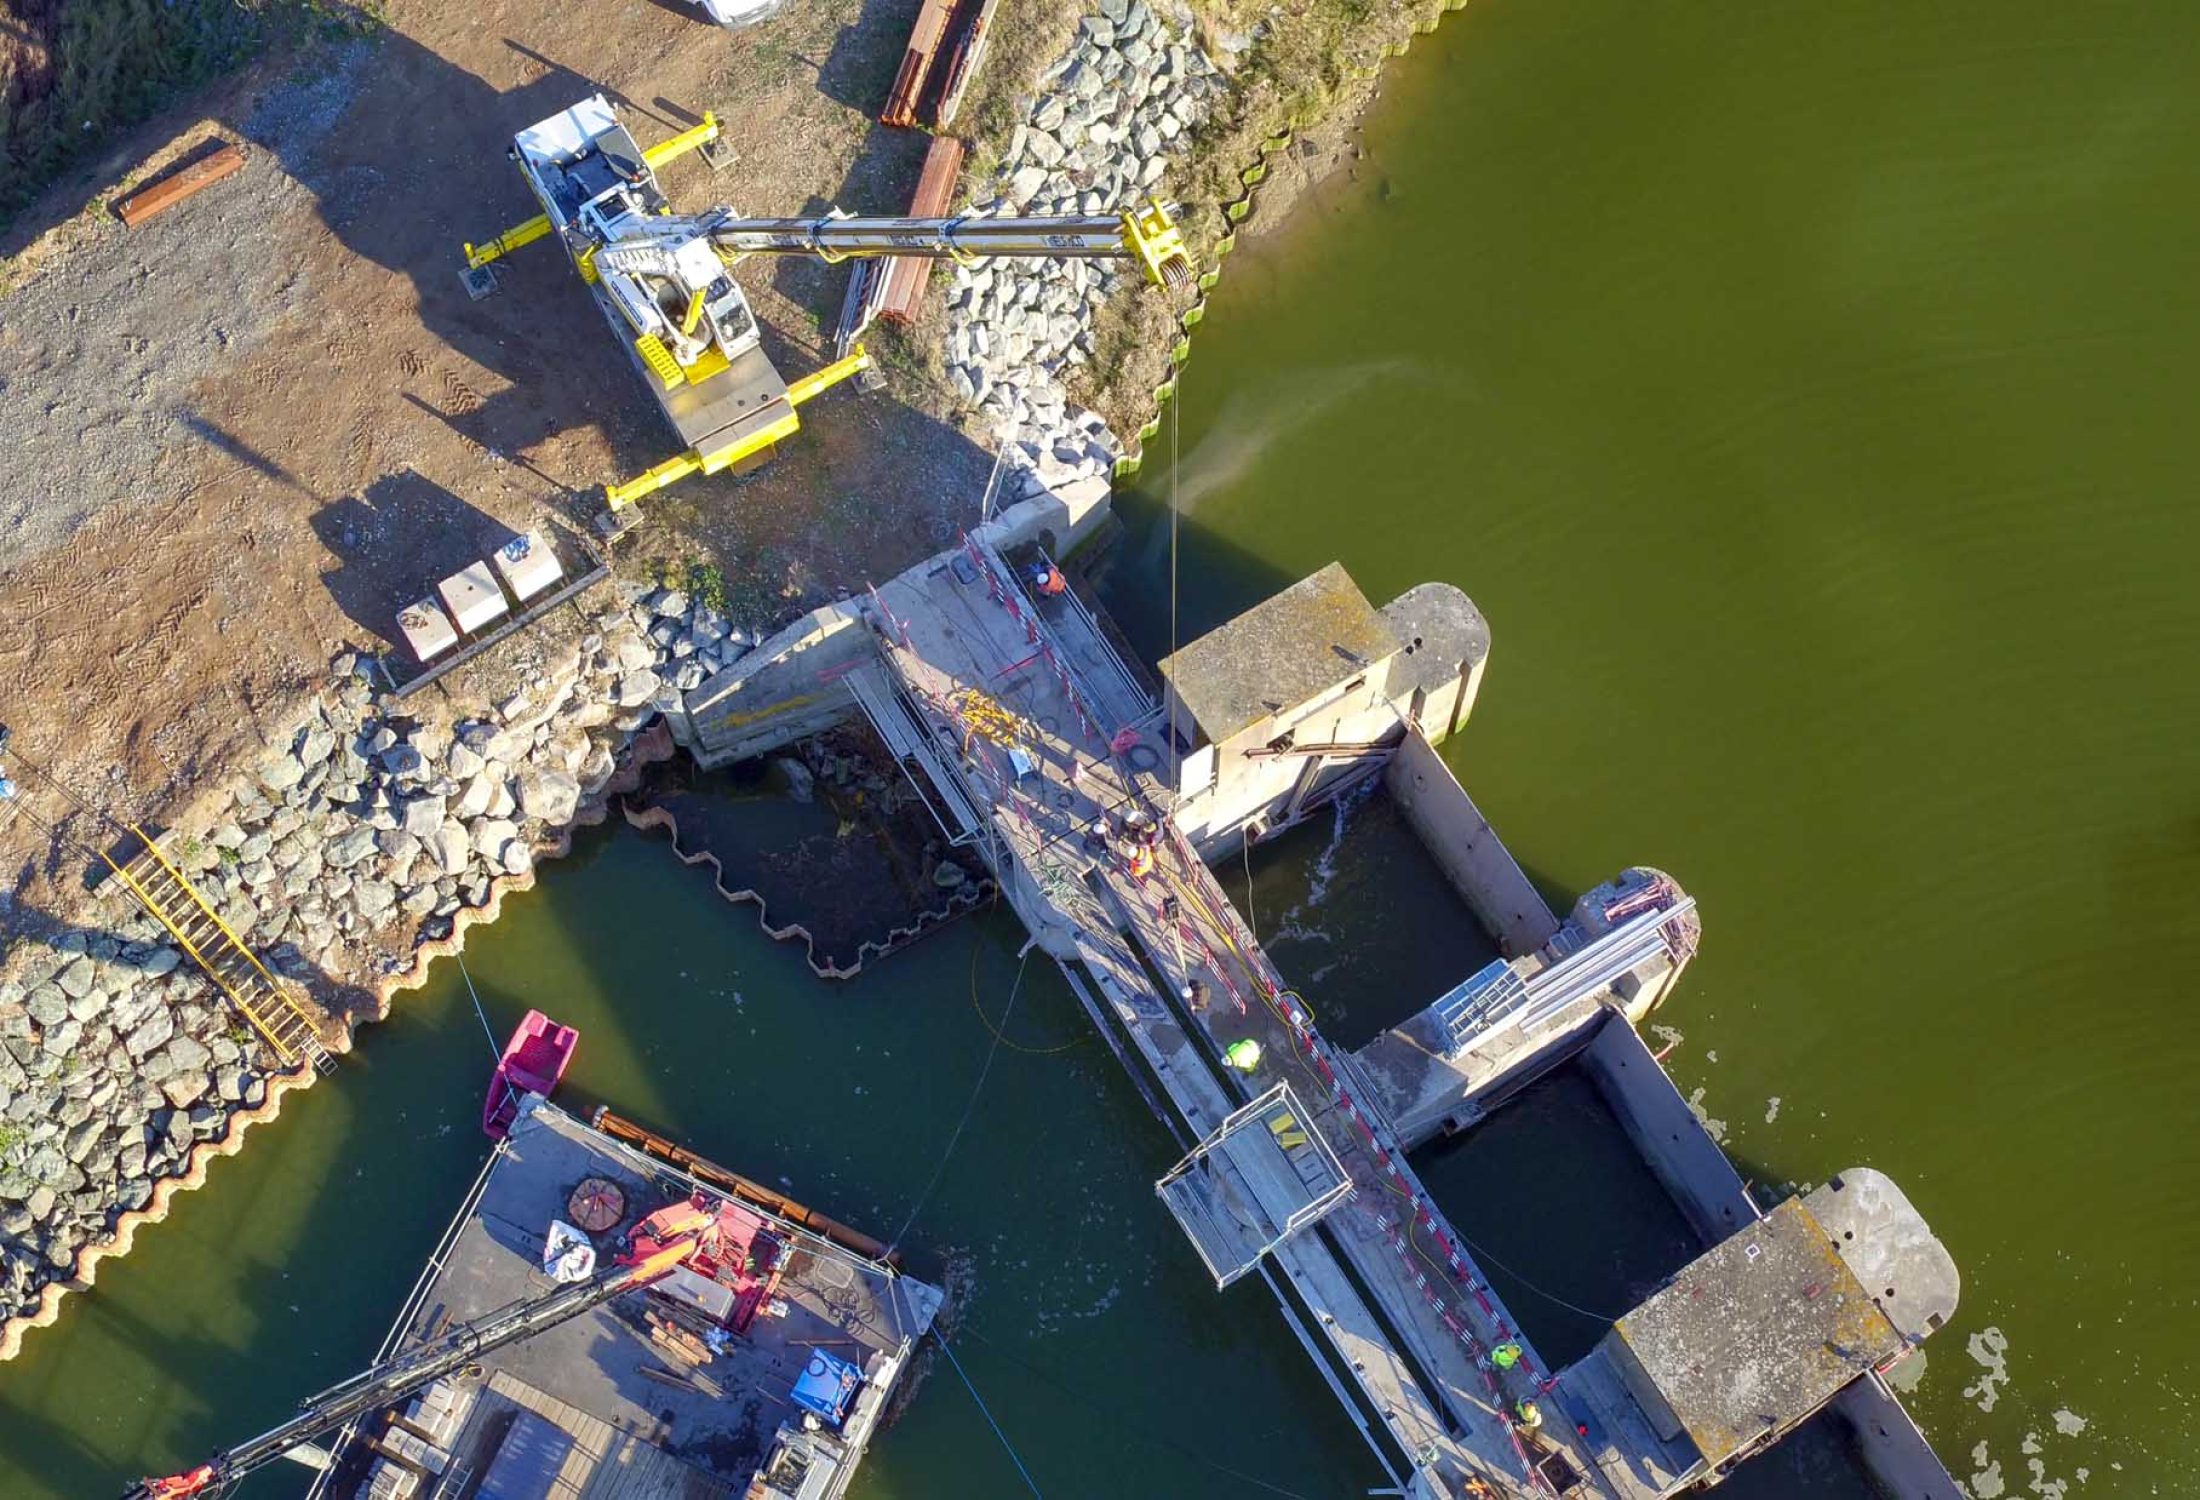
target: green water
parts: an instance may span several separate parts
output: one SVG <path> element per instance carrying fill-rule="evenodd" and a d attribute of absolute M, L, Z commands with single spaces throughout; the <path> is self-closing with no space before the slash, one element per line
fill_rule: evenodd
<path fill-rule="evenodd" d="M 2014 1494 L 2086 1471 L 2096 1493 L 2194 1495 L 2192 1390 L 2200 1383 L 2200 1102 L 2188 983 L 2200 965 L 2200 620 L 2193 396 L 2200 388 L 2200 94 L 2190 86 L 2200 10 L 2187 4 L 1913 3 L 1764 6 L 1476 0 L 1392 76 L 1355 173 L 1315 194 L 1282 237 L 1234 256 L 1186 374 L 1178 473 L 1164 431 L 1114 595 L 1144 647 L 1167 642 L 1165 498 L 1181 501 L 1184 636 L 1334 557 L 1379 601 L 1426 577 L 1464 586 L 1491 617 L 1496 645 L 1476 717 L 1448 757 L 1534 876 L 1567 896 L 1635 860 L 1670 868 L 1704 904 L 1705 952 L 1662 1020 L 1687 1036 L 1672 1063 L 1760 1183 L 1808 1182 L 1863 1161 L 1901 1180 L 1965 1267 L 1965 1303 L 1911 1404 L 1961 1477 L 1980 1442 Z M 1967 1340 L 2006 1337 L 2008 1383 L 1984 1391 Z"/>
<path fill-rule="evenodd" d="M 1218 1297 L 1151 1191 L 1175 1153 L 1049 964 L 1028 969 L 1004 1034 L 1020 1050 L 1001 1049 L 962 1142 L 906 1239 L 919 1271 L 962 1262 L 972 1284 L 957 1348 L 968 1375 L 1049 1495 L 1269 1494 L 1256 1480 L 1322 1495 L 1364 1488 L 1370 1463 L 1256 1281 Z M 486 1153 L 477 1110 L 492 1053 L 454 965 L 446 963 L 330 1082 L 295 1102 L 161 1226 L 7 1369 L 0 1418 L 0 1495 L 86 1497 L 111 1493 L 137 1471 L 171 1472 L 278 1419 L 298 1397 L 364 1364 Z M 970 998 L 973 977 L 995 1022 L 1016 982 L 1019 929 L 1005 916 L 963 922 L 854 983 L 826 987 L 650 838 L 601 829 L 495 925 L 470 934 L 467 962 L 499 1036 L 533 1003 L 582 1028 L 583 1042 L 560 1099 L 579 1111 L 603 1101 L 848 1221 L 891 1236 L 941 1159 L 991 1039 Z M 1020 1482 L 971 1398 L 941 1363 L 865 1469 L 858 1495 L 1017 1494 Z M 275 1469 L 249 1495 L 296 1494 L 298 1471 Z"/>
<path fill-rule="evenodd" d="M 1113 591 L 1143 645 L 1166 644 L 1164 498 L 1184 505 L 1182 632 L 1198 631 L 1334 556 L 1379 600 L 1425 577 L 1465 586 L 1492 617 L 1497 650 L 1476 719 L 1449 755 L 1533 875 L 1562 898 L 1638 859 L 1671 868 L 1705 905 L 1706 951 L 1662 1021 L 1686 1033 L 1672 1064 L 1760 1184 L 1807 1182 L 1866 1161 L 1902 1180 L 1966 1268 L 1965 1302 L 1911 1404 L 1961 1475 L 1979 1444 L 2013 1494 L 2062 1480 L 2105 1495 L 2186 1494 L 2200 1356 L 2200 1096 L 2181 980 L 2200 968 L 2199 613 L 2184 575 L 2200 537 L 2192 503 L 2200 99 L 2189 83 L 2200 9 L 2167 3 L 1752 6 L 1477 0 L 1392 74 L 1354 175 L 1328 184 L 1284 235 L 1235 256 L 1186 378 L 1179 475 L 1154 466 Z M 341 1072 L 254 1139 L 0 1376 L 0 1496 L 95 1496 L 249 1431 L 367 1355 L 481 1157 L 474 1117 L 488 1044 L 447 964 Z M 1104 1051 L 1088 1041 L 1057 1054 L 1002 1052 L 951 1165 L 908 1237 L 920 1257 L 966 1259 L 975 1285 L 960 1351 L 1047 1495 L 1359 1494 L 1373 1468 L 1257 1286 L 1215 1296 L 1150 1194 L 1172 1149 Z M 571 1085 L 854 1222 L 891 1234 L 940 1158 L 989 1043 L 969 975 L 997 1017 L 1017 970 L 1006 922 L 963 923 L 844 987 L 822 987 L 644 838 L 602 832 L 468 947 L 494 1026 L 536 1003 L 585 1030 Z M 1306 828 L 1250 862 L 1255 918 L 1340 1039 L 1359 1040 L 1475 966 L 1482 950 L 1377 805 L 1330 858 L 1328 827 Z M 1616 1218 L 1658 1256 L 1665 1210 L 1632 1196 L 1587 1094 L 1562 1077 L 1422 1169 L 1489 1248 L 1535 1255 L 1543 1290 L 1596 1312 L 1655 1272 L 1595 1239 Z M 940 1367 L 866 1469 L 867 1496 L 1016 1495 L 1021 1485 L 967 1392 Z M 1083 1037 L 1083 1020 L 1050 970 L 1030 972 L 1011 1033 L 1034 1048 Z M 1728 1494 L 1840 1493 L 1806 1451 Z M 1540 1338 L 1582 1338 L 1556 1300 L 1507 1289 Z M 1984 1386 L 1966 1340 L 2007 1338 L 2007 1384 Z"/>

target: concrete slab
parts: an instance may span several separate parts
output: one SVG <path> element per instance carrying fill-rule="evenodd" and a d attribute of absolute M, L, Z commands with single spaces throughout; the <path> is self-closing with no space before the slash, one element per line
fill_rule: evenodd
<path fill-rule="evenodd" d="M 530 532 L 507 543 L 495 553 L 492 560 L 512 598 L 523 603 L 555 585 L 563 577 L 563 568 L 554 552 L 537 532 Z"/>
<path fill-rule="evenodd" d="M 1340 563 L 1332 563 L 1164 659 L 1157 666 L 1174 695 L 1210 742 L 1220 743 L 1268 717 L 1314 701 L 1398 652 L 1400 643 L 1389 622 L 1367 600 Z"/>
<path fill-rule="evenodd" d="M 1655 1425 L 1671 1419 L 1659 1436 L 1669 1439 L 1685 1434 L 1712 1467 L 1752 1451 L 1813 1414 L 1842 1389 L 1905 1348 L 1902 1335 L 1876 1307 L 1824 1229 L 1799 1200 L 1789 1200 L 1686 1267 L 1667 1287 L 1621 1318 L 1600 1346 Z"/>
<path fill-rule="evenodd" d="M 406 606 L 399 613 L 398 621 L 401 634 L 419 662 L 424 665 L 455 646 L 460 638 L 437 598 L 431 596 Z"/>

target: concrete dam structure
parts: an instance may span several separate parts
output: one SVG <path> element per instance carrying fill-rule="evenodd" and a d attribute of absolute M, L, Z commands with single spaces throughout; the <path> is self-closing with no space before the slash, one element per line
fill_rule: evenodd
<path fill-rule="evenodd" d="M 1015 504 L 949 550 L 867 593 L 816 612 L 687 694 L 675 730 L 704 766 L 765 753 L 833 724 L 868 719 L 952 843 L 980 855 L 1038 946 L 1057 962 L 1095 1027 L 1184 1152 L 1156 1189 L 1218 1287 L 1258 1276 L 1400 1495 L 1436 1497 L 1575 1495 L 1651 1500 L 1713 1483 L 1829 1410 L 1876 1481 L 1905 1500 L 1954 1500 L 1959 1491 L 1884 1379 L 1954 1312 L 1960 1283 L 1954 1262 L 1894 1182 L 1862 1167 L 1769 1209 L 1760 1206 L 1635 1030 L 1672 992 L 1701 940 L 1694 901 L 1663 871 L 1634 867 L 1554 913 L 1435 749 L 1470 716 L 1491 649 L 1488 622 L 1456 587 L 1426 583 L 1378 609 L 1334 563 L 1158 662 L 1158 685 L 1120 654 L 1112 631 L 1055 565 L 1105 518 L 1106 486 L 1095 481 Z M 1410 1159 L 1427 1142 L 1472 1129 L 1537 1080 L 1570 1065 L 1594 1083 L 1638 1160 L 1693 1229 L 1699 1252 L 1571 1364 L 1555 1369 L 1535 1348 Z M 1354 1052 L 1332 1045 L 1207 868 L 1373 782 L 1391 798 L 1501 955 Z"/>

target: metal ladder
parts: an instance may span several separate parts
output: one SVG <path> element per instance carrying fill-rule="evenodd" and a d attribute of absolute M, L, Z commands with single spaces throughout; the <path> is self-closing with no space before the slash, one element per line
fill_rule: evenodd
<path fill-rule="evenodd" d="M 276 979 L 144 830 L 132 823 L 130 830 L 140 842 L 140 851 L 121 865 L 103 853 L 101 858 L 144 907 L 155 917 L 270 1047 L 287 1071 L 306 1061 L 319 1073 L 331 1072 L 335 1064 L 314 1023 L 287 982 Z"/>

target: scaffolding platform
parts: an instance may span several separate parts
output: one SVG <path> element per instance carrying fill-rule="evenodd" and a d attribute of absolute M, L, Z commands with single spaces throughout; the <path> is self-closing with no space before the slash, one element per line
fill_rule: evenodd
<path fill-rule="evenodd" d="M 1157 1192 L 1185 1230 L 1221 1290 L 1249 1272 L 1284 1241 L 1321 1221 L 1351 1194 L 1351 1180 L 1324 1138 L 1305 1124 L 1306 1112 L 1287 1083 L 1279 1082 L 1261 1096 L 1236 1111 L 1156 1184 Z"/>

